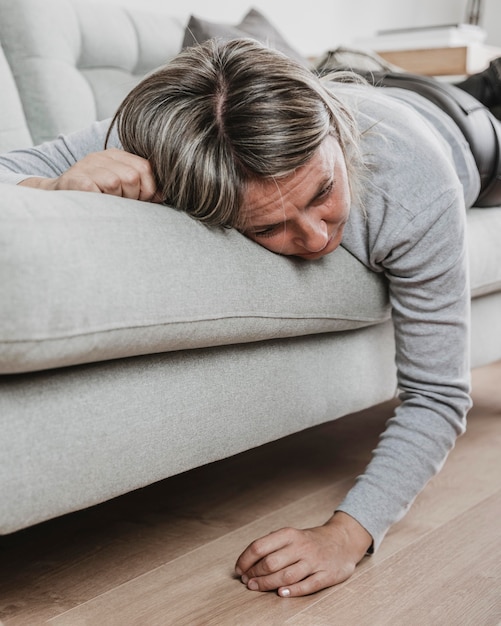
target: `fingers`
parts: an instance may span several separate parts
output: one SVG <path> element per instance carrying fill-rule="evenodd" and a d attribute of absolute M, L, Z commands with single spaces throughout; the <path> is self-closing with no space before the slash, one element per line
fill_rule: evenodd
<path fill-rule="evenodd" d="M 249 578 L 245 573 L 240 580 L 252 591 L 268 591 L 277 590 L 278 595 L 282 597 L 296 597 L 308 595 L 315 593 L 321 590 L 344 581 L 353 573 L 346 571 L 344 576 L 339 576 L 335 577 L 331 572 L 323 571 L 316 571 L 312 572 L 311 566 L 306 562 L 302 561 L 286 567 L 279 571 L 269 575 Z"/>
<path fill-rule="evenodd" d="M 120 188 L 121 193 L 115 195 L 146 201 L 160 201 L 156 196 L 157 186 L 149 162 L 141 157 L 116 149 L 111 149 L 105 152 L 114 162 L 116 168 L 114 171 L 119 176 L 119 181 L 115 181 L 116 189 Z"/>
<path fill-rule="evenodd" d="M 302 557 L 303 552 L 310 548 L 306 545 L 304 532 L 291 528 L 285 528 L 252 542 L 242 554 L 237 562 L 236 571 L 242 573 L 241 580 L 250 590 L 259 591 L 281 590 L 284 597 L 288 595 L 302 595 L 318 590 L 319 577 L 312 577 L 314 570 L 308 560 Z"/>
<path fill-rule="evenodd" d="M 141 157 L 116 149 L 111 149 L 90 154 L 75 164 L 66 172 L 58 178 L 56 188 L 63 189 L 97 192 L 138 200 L 160 202 L 161 200 L 157 193 L 156 183 L 149 162 Z"/>
<path fill-rule="evenodd" d="M 241 580 L 252 591 L 269 591 L 276 590 L 281 597 L 298 597 L 312 594 L 348 579 L 353 573 L 355 566 L 336 569 L 335 567 L 330 570 L 316 568 L 306 561 L 300 561 L 271 574 L 249 577 L 247 573 L 242 575 Z"/>
<path fill-rule="evenodd" d="M 236 572 L 250 590 L 261 591 L 277 590 L 282 597 L 307 595 L 344 581 L 351 576 L 362 556 L 358 547 L 346 539 L 346 533 L 340 531 L 339 524 L 326 524 L 321 527 L 302 530 L 287 528 L 274 532 L 251 543 L 240 556 L 236 565 Z"/>
<path fill-rule="evenodd" d="M 286 586 L 279 587 L 277 591 L 278 595 L 285 598 L 288 597 L 299 597 L 313 594 L 333 585 L 334 584 L 330 579 L 325 572 L 320 573 L 316 573 L 297 583 Z M 342 582 L 341 580 L 337 582 Z"/>
<path fill-rule="evenodd" d="M 260 564 L 260 568 L 267 567 L 271 569 L 267 572 L 263 569 L 261 573 L 268 573 L 278 567 L 278 563 L 274 563 L 271 556 L 265 561 L 263 566 L 262 560 L 283 548 L 291 544 L 292 540 L 291 534 L 294 532 L 294 529 L 285 528 L 271 533 L 263 537 L 252 542 L 243 552 L 238 559 L 236 565 L 236 571 L 241 573 L 248 573 L 256 564 Z M 253 570 L 251 575 L 259 575 L 259 571 Z"/>
<path fill-rule="evenodd" d="M 282 587 L 289 587 L 311 575 L 311 567 L 304 561 L 300 561 L 287 566 L 268 575 L 244 574 L 242 577 L 242 582 L 246 582 L 248 588 L 255 591 L 268 591 L 278 589 Z"/>

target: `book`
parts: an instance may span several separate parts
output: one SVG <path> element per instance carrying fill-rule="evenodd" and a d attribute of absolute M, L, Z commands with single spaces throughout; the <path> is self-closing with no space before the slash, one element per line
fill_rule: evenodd
<path fill-rule="evenodd" d="M 486 40 L 487 34 L 485 30 L 479 26 L 470 24 L 450 24 L 425 27 L 415 27 L 378 31 L 375 36 L 367 38 L 361 38 L 354 41 L 354 45 L 365 49 L 369 49 L 377 52 L 381 51 L 430 48 L 440 48 L 460 46 L 466 46 L 476 43 L 482 43 Z"/>
<path fill-rule="evenodd" d="M 484 70 L 494 58 L 501 56 L 501 49 L 497 47 L 484 45 L 478 43 L 465 46 L 444 47 L 409 50 L 380 50 L 377 54 L 389 63 L 393 64 L 410 73 L 434 76 L 457 76 L 470 75 Z"/>

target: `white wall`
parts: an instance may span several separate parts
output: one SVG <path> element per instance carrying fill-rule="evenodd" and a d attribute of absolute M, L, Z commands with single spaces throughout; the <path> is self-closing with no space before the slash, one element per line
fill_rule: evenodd
<path fill-rule="evenodd" d="M 488 37 L 486 41 L 492 45 L 501 47 L 501 4 L 500 0 L 486 0 L 486 4 L 482 21 L 482 25 L 487 32 Z"/>
<path fill-rule="evenodd" d="M 463 22 L 466 10 L 467 0 L 302 0 L 296 3 L 289 0 L 197 0 L 174 1 L 170 0 L 100 0 L 125 5 L 139 6 L 144 9 L 152 8 L 174 14 L 185 20 L 190 13 L 203 18 L 237 23 L 252 5 L 263 12 L 279 29 L 290 42 L 305 55 L 314 55 L 339 45 L 350 45 L 358 37 L 372 36 L 378 29 Z M 489 43 L 501 46 L 501 0 L 486 0 L 487 4 L 483 21 L 489 36 Z"/>

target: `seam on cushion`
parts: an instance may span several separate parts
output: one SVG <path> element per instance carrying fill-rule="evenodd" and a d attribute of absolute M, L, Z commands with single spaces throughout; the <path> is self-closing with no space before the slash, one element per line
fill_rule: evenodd
<path fill-rule="evenodd" d="M 74 66 L 75 70 L 80 71 L 80 66 L 81 60 L 83 53 L 83 34 L 82 27 L 79 14 L 77 9 L 75 5 L 71 6 L 75 20 L 78 26 L 79 39 L 78 44 L 78 53 L 74 61 Z"/>
<path fill-rule="evenodd" d="M 261 316 L 255 315 L 245 315 L 226 317 L 203 318 L 187 320 L 176 320 L 167 322 L 136 325 L 113 326 L 86 330 L 85 332 L 64 334 L 47 336 L 34 336 L 29 339 L 0 339 L 0 344 L 7 345 L 21 343 L 29 343 L 35 341 L 58 341 L 78 337 L 83 337 L 96 334 L 103 334 L 117 331 L 136 330 L 168 326 L 197 324 L 201 322 L 214 322 L 226 320 L 253 319 L 267 319 L 279 321 L 298 321 L 305 320 L 351 322 L 359 322 L 360 326 L 376 325 L 390 319 L 389 313 L 382 318 L 366 318 L 346 316 L 340 317 L 319 316 L 313 317 L 296 316 L 286 317 L 265 315 Z"/>
<path fill-rule="evenodd" d="M 138 68 L 141 63 L 141 55 L 142 53 L 140 45 L 140 39 L 138 30 L 137 25 L 130 12 L 127 8 L 123 8 L 123 11 L 129 21 L 131 25 L 136 38 L 136 45 L 137 55 L 134 67 L 132 68 L 131 75 L 138 75 Z"/>

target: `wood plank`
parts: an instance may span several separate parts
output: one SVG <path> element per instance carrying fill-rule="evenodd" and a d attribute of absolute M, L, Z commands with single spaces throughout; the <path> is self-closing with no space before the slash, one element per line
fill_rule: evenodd
<path fill-rule="evenodd" d="M 444 525 L 415 543 L 407 550 L 398 552 L 380 567 L 367 570 L 348 585 L 338 587 L 336 592 L 285 623 L 300 626 L 330 626 L 335 618 L 335 623 L 362 626 L 386 626 L 390 624 L 418 624 L 422 626 L 441 624 L 454 624 L 496 626 L 501 622 L 501 562 L 499 546 L 499 518 L 501 511 L 501 491 L 466 511 L 449 524 Z"/>

